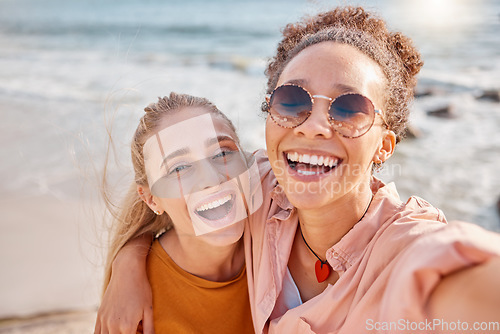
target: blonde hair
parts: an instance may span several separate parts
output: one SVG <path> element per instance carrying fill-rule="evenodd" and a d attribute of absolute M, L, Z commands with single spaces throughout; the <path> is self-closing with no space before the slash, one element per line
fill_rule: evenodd
<path fill-rule="evenodd" d="M 139 196 L 136 185 L 148 186 L 144 162 L 143 147 L 147 139 L 157 130 L 163 117 L 176 113 L 187 107 L 203 107 L 209 112 L 220 117 L 227 122 L 231 129 L 236 132 L 233 124 L 215 105 L 205 98 L 171 92 L 168 97 L 159 98 L 158 102 L 150 104 L 144 109 L 145 113 L 140 120 L 131 143 L 131 154 L 135 177 L 135 181 L 130 187 L 120 205 L 115 205 L 110 198 L 107 185 L 105 165 L 103 177 L 103 196 L 106 206 L 112 217 L 112 222 L 110 240 L 104 275 L 104 291 L 109 283 L 111 275 L 112 264 L 119 251 L 128 241 L 145 234 L 155 235 L 171 227 L 171 220 L 167 213 L 156 215 Z"/>

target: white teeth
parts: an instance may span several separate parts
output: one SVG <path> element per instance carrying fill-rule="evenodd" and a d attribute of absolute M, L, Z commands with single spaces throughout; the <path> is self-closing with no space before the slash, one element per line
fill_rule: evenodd
<path fill-rule="evenodd" d="M 293 153 L 289 153 L 287 154 L 287 158 L 292 161 L 299 161 L 299 154 L 295 152 Z"/>
<path fill-rule="evenodd" d="M 316 175 L 320 173 L 313 171 L 308 171 L 298 170 L 297 172 L 300 174 L 309 176 L 310 175 Z"/>
<path fill-rule="evenodd" d="M 337 165 L 339 160 L 335 158 L 331 157 L 312 155 L 313 156 L 306 154 L 299 154 L 296 152 L 292 152 L 294 153 L 287 153 L 287 159 L 294 162 L 308 163 L 308 164 L 321 166 L 322 165 L 327 166 L 332 168 L 333 167 Z"/>
<path fill-rule="evenodd" d="M 213 201 L 202 205 L 195 210 L 197 211 L 204 211 L 218 207 L 224 204 L 230 200 L 231 199 L 231 195 L 226 195 L 226 196 L 220 199 L 217 199 Z"/>

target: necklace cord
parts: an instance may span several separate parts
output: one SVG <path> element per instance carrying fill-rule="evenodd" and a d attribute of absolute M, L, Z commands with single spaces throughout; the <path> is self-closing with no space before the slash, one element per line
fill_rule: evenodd
<path fill-rule="evenodd" d="M 302 230 L 299 225 L 300 232 L 303 240 L 308 249 L 310 250 L 321 263 L 322 265 L 326 263 L 327 261 L 328 260 L 324 260 L 324 261 L 320 259 L 320 258 L 312 249 L 308 244 L 305 239 L 303 235 Z"/>
<path fill-rule="evenodd" d="M 328 260 L 321 260 L 321 259 L 312 249 L 308 244 L 303 234 L 302 229 L 299 223 L 299 228 L 301 235 L 302 238 L 304 242 L 307 247 L 321 263 L 321 267 L 328 262 L 326 261 Z M 358 221 L 358 223 L 364 218 L 373 199 L 373 196 L 372 196 L 368 205 L 365 211 L 362 216 Z"/>

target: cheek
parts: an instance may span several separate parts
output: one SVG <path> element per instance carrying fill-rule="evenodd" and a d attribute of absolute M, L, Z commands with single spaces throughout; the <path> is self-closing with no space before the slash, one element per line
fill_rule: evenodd
<path fill-rule="evenodd" d="M 162 199 L 161 198 L 160 203 L 162 207 L 165 211 L 171 218 L 174 221 L 178 220 L 187 215 L 188 215 L 188 211 L 187 206 L 185 200 L 180 198 L 175 198 L 177 199 Z"/>
<path fill-rule="evenodd" d="M 282 128 L 275 124 L 273 120 L 268 115 L 266 122 L 266 129 L 265 133 L 266 137 L 266 144 L 267 150 L 269 155 L 274 155 L 274 154 L 277 150 L 280 140 L 283 135 L 283 130 L 287 130 Z"/>
<path fill-rule="evenodd" d="M 355 156 L 357 161 L 363 164 L 368 164 L 372 161 L 379 144 L 380 138 L 376 133 L 370 133 L 370 132 L 365 135 L 348 144 L 348 150 L 352 153 L 350 154 Z"/>
<path fill-rule="evenodd" d="M 271 116 L 267 116 L 266 120 L 265 129 L 265 134 L 266 144 L 269 144 L 270 140 L 272 139 L 272 135 L 271 130 L 272 130 L 273 122 L 270 117 Z"/>

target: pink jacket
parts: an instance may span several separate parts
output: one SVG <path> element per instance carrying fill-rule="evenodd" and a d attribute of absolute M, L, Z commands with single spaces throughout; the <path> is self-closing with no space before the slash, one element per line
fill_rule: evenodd
<path fill-rule="evenodd" d="M 280 297 L 283 281 L 298 222 L 296 209 L 289 202 L 276 180 L 264 155 L 259 151 L 258 156 L 264 196 L 263 206 L 254 214 L 248 227 L 250 232 L 245 234 L 247 271 L 253 320 L 256 332 L 291 333 L 344 333 L 348 334 L 385 332 L 380 322 L 391 322 L 396 326 L 402 323 L 424 321 L 423 308 L 432 290 L 443 276 L 462 268 L 484 262 L 495 256 L 500 256 L 500 236 L 474 225 L 460 222 L 447 224 L 443 213 L 418 197 L 411 197 L 405 204 L 401 201 L 394 184 L 385 185 L 374 177 L 372 181 L 373 200 L 364 218 L 336 244 L 326 252 L 326 258 L 333 269 L 341 275 L 336 283 L 327 287 L 324 292 L 300 306 L 287 311 Z"/>

